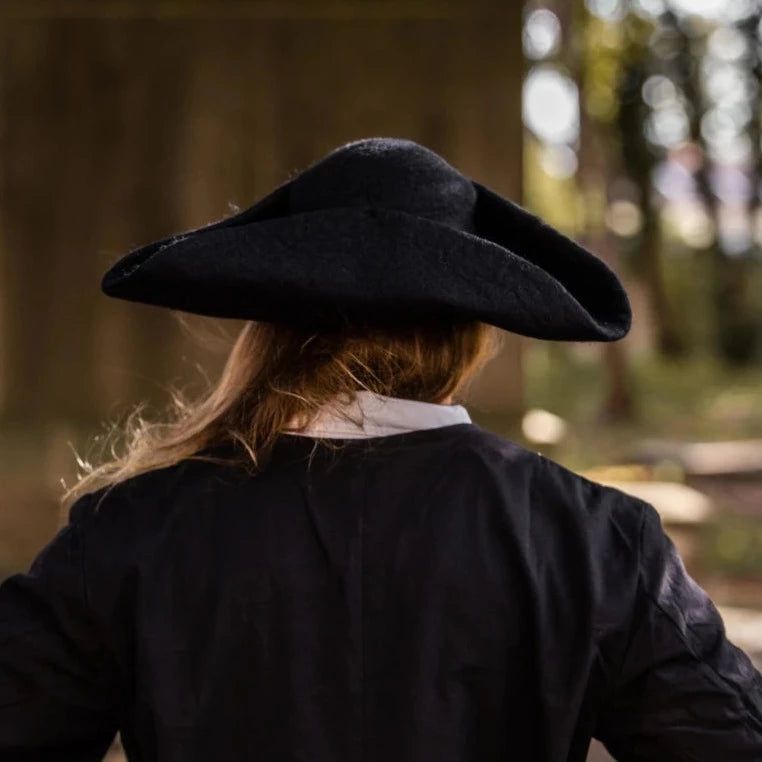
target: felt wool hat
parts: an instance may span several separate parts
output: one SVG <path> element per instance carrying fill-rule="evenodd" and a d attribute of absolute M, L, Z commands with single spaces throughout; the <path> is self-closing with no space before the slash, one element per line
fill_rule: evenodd
<path fill-rule="evenodd" d="M 593 254 L 518 205 L 461 173 L 435 152 L 408 139 L 367 138 L 340 146 L 245 210 L 214 223 L 139 247 L 118 260 L 103 277 L 102 289 L 109 296 L 208 316 L 256 320 L 333 330 L 347 324 L 397 324 L 431 319 L 478 320 L 530 337 L 555 340 L 610 341 L 623 337 L 630 328 L 631 314 L 628 297 L 613 271 Z"/>

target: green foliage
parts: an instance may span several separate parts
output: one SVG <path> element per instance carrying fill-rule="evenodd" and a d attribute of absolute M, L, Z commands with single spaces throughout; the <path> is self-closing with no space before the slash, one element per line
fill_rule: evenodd
<path fill-rule="evenodd" d="M 617 84 L 620 74 L 625 47 L 625 39 L 622 26 L 609 23 L 588 15 L 584 30 L 584 41 L 583 74 L 585 85 L 584 91 L 585 95 L 582 106 L 586 111 L 590 118 L 613 125 L 617 117 L 619 104 L 616 96 Z"/>
<path fill-rule="evenodd" d="M 524 143 L 524 162 L 523 189 L 524 203 L 549 223 L 571 235 L 580 235 L 582 228 L 584 205 L 574 177 L 561 179 L 550 177 L 541 167 L 541 153 L 546 147 L 531 134 L 527 134 Z"/>

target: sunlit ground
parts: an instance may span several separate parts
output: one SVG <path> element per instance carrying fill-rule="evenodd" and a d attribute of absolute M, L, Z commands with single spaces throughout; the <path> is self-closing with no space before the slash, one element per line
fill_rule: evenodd
<path fill-rule="evenodd" d="M 606 376 L 597 351 L 586 360 L 557 346 L 544 345 L 533 349 L 526 354 L 526 393 L 528 407 L 547 409 L 569 422 L 568 436 L 558 445 L 555 456 L 576 467 L 585 468 L 628 457 L 638 440 L 655 437 L 687 441 L 762 438 L 762 368 L 729 368 L 710 358 L 697 358 L 671 362 L 644 353 L 630 358 L 628 374 L 635 405 L 634 421 L 624 423 L 602 419 L 606 393 Z"/>

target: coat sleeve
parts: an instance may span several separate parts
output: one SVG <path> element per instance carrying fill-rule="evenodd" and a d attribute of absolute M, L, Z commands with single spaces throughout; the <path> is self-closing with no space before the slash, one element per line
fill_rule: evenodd
<path fill-rule="evenodd" d="M 721 617 L 707 594 L 688 574 L 673 544 L 664 532 L 657 511 L 644 503 L 636 599 L 626 649 L 617 680 L 599 718 L 597 736 L 619 762 L 649 762 L 653 760 L 760 762 L 762 758 L 762 678 L 745 654 L 727 639 Z"/>
<path fill-rule="evenodd" d="M 84 528 L 93 509 L 93 495 L 86 495 L 75 502 L 70 511 L 68 523 L 37 556 L 27 573 L 13 575 L 0 584 L 0 759 L 6 762 L 72 759 L 81 762 L 100 762 L 116 733 L 117 727 L 114 679 L 115 670 L 100 638 L 96 621 L 88 606 L 84 556 Z"/>

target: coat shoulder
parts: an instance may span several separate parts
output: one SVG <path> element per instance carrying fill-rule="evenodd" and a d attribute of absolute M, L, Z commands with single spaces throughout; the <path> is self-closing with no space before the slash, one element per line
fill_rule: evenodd
<path fill-rule="evenodd" d="M 86 493 L 73 502 L 69 510 L 69 523 L 80 526 L 103 542 L 119 544 L 126 553 L 131 546 L 138 545 L 160 532 L 183 512 L 204 504 L 236 482 L 236 470 L 223 463 L 191 458 L 186 458 L 172 465 L 143 472 Z"/>
<path fill-rule="evenodd" d="M 537 517 L 546 513 L 557 517 L 562 513 L 568 518 L 576 517 L 582 523 L 599 521 L 605 518 L 618 524 L 623 533 L 632 536 L 640 533 L 644 520 L 655 511 L 650 504 L 619 489 L 593 480 L 550 458 L 537 451 L 533 451 L 510 439 L 477 426 L 466 439 L 467 445 L 493 471 L 512 482 L 518 476 L 527 486 L 528 507 Z"/>

